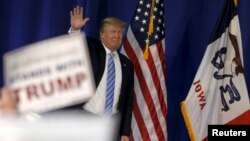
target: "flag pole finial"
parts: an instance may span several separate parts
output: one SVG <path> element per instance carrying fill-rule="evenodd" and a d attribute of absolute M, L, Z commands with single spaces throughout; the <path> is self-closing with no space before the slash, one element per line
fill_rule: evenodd
<path fill-rule="evenodd" d="M 147 41 L 146 46 L 144 53 L 144 59 L 147 60 L 148 60 L 149 52 L 148 51 L 149 47 L 149 43 Z"/>
<path fill-rule="evenodd" d="M 234 0 L 234 4 L 237 8 L 238 2 L 238 0 Z"/>

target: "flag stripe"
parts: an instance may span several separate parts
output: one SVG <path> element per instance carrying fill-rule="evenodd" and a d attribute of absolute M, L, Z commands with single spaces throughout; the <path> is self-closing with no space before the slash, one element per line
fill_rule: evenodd
<path fill-rule="evenodd" d="M 165 54 L 164 53 L 159 51 L 163 51 L 164 46 L 163 46 L 161 42 L 157 43 L 156 42 L 156 47 L 150 47 L 150 51 L 154 54 L 153 57 L 151 53 L 150 52 L 150 57 L 152 57 L 152 59 L 149 59 L 156 65 L 151 65 L 153 70 L 157 72 L 157 76 L 154 77 L 152 74 L 153 79 L 154 80 L 158 82 L 155 82 L 155 86 L 158 91 L 158 96 L 162 111 L 164 117 L 166 122 L 166 113 L 167 115 L 166 108 L 166 95 L 163 95 L 166 93 L 165 76 L 164 69 L 166 65 L 162 62 L 165 62 L 165 57 L 160 57 Z M 152 73 L 152 71 L 150 72 Z"/>
<path fill-rule="evenodd" d="M 167 125 L 166 121 L 167 111 L 167 102 L 166 77 L 165 50 L 164 8 L 163 0 L 139 0 L 137 7 L 135 11 L 129 27 L 127 33 L 126 37 L 124 41 L 124 46 L 120 51 L 127 56 L 132 62 L 134 66 L 135 72 L 134 83 L 135 95 L 134 108 L 132 118 L 131 132 L 132 137 L 130 138 L 136 141 L 146 140 L 153 141 L 167 141 Z"/>
<path fill-rule="evenodd" d="M 125 39 L 125 46 L 126 46 L 125 50 L 129 58 L 131 58 L 131 60 L 133 63 L 138 65 L 134 65 L 136 74 L 138 77 L 139 75 L 138 79 L 140 83 L 139 84 L 141 88 L 146 104 L 149 110 L 150 115 L 152 119 L 154 126 L 154 127 L 156 130 L 158 138 L 158 140 L 161 140 L 163 135 L 163 139 L 164 138 L 163 133 L 159 120 L 157 116 L 157 112 L 156 111 L 155 106 L 152 106 L 154 103 L 151 96 L 150 91 L 147 85 L 147 83 L 143 75 L 142 69 L 141 69 L 139 64 L 140 64 L 133 49 L 130 45 L 127 39 Z"/>
<path fill-rule="evenodd" d="M 161 67 L 162 72 L 161 70 L 161 72 L 164 76 L 164 82 L 166 79 L 166 71 L 165 73 L 166 69 L 165 56 L 165 49 L 164 51 L 165 47 L 166 46 L 162 46 L 165 45 L 165 40 L 162 40 L 162 42 L 156 43 L 158 54 L 158 55 L 160 59 L 160 61 L 154 60 L 156 62 L 160 62 L 161 64 L 162 69 Z M 166 88 L 166 86 L 162 87 L 165 88 Z M 162 84 L 166 84 L 164 83 L 166 82 L 162 83 Z"/>
<path fill-rule="evenodd" d="M 134 137 L 135 136 L 130 136 L 130 140 L 129 138 L 130 141 L 134 141 Z M 133 133 L 132 129 L 133 130 L 132 128 L 130 134 L 132 135 Z"/>
<path fill-rule="evenodd" d="M 163 91 L 160 84 L 159 74 L 158 76 L 157 72 L 154 62 L 151 52 L 150 50 L 149 52 L 149 57 L 147 61 L 148 66 L 151 73 L 151 76 L 153 80 L 154 84 L 155 87 L 158 95 L 158 99 L 160 99 L 158 100 L 160 103 L 161 110 L 163 115 L 166 115 L 166 106 L 165 101 L 160 100 L 162 99 L 165 99 L 163 95 Z M 165 119 L 166 121 L 166 116 L 163 116 Z"/>
<path fill-rule="evenodd" d="M 146 141 L 146 140 L 150 139 L 150 138 L 149 134 L 145 125 L 145 123 L 142 116 L 137 102 L 137 98 L 135 96 L 133 105 L 134 107 L 134 112 L 133 112 L 135 120 L 136 120 L 137 124 L 139 124 L 141 128 L 139 128 L 139 129 L 142 139 Z"/>
<path fill-rule="evenodd" d="M 145 127 L 146 125 L 147 132 L 148 132 L 150 136 L 150 140 L 158 140 L 158 139 L 153 123 L 151 116 L 148 114 L 150 113 L 149 110 L 146 105 L 144 101 L 144 98 L 140 87 L 138 86 L 139 87 L 135 87 L 135 92 L 136 90 L 135 98 L 136 96 L 137 101 L 136 101 L 139 107 L 139 109 L 141 113 L 143 119 L 146 124 Z M 137 135 L 139 134 L 134 133 L 135 136 L 136 134 L 136 140 L 140 140 L 140 136 Z M 135 76 L 135 84 L 139 84 L 137 76 Z M 140 128 L 141 125 L 139 123 L 136 128 Z M 133 128 L 135 128 L 134 126 Z"/>
<path fill-rule="evenodd" d="M 160 68 L 155 70 L 159 70 L 158 75 L 154 76 L 152 76 L 150 72 L 151 70 L 149 69 L 153 67 L 151 66 L 156 66 L 153 64 L 160 64 L 159 57 L 157 51 L 155 50 L 158 50 L 157 46 L 153 45 L 150 47 L 150 51 L 154 53 L 153 59 L 156 61 L 150 64 L 143 59 L 140 59 L 140 64 L 138 63 L 142 69 L 141 69 L 143 73 L 144 78 L 145 78 L 149 88 L 151 90 L 151 96 L 153 97 L 154 104 L 156 107 L 157 110 L 158 108 L 158 106 L 163 106 L 160 108 L 165 109 L 162 111 L 166 111 L 166 87 L 164 76 L 164 74 L 165 70 L 163 70 Z M 138 44 L 136 40 L 133 40 L 134 38 L 130 28 L 128 30 L 128 34 L 132 34 L 128 37 L 129 42 L 133 44 L 132 49 L 135 51 L 135 55 L 137 55 L 137 58 L 141 58 L 139 57 L 144 55 L 141 49 L 136 47 L 138 46 Z M 161 90 L 162 89 L 153 85 L 155 84 L 151 83 L 156 79 L 159 79 L 157 80 L 158 82 L 160 77 L 161 78 L 160 83 L 163 89 L 164 95 L 163 93 L 159 99 L 157 92 L 159 90 Z M 161 125 L 164 124 L 166 124 L 166 112 L 161 113 L 164 115 L 159 115 L 159 111 L 158 113 L 157 111 L 158 117 L 162 118 L 161 117 L 165 118 L 165 121 L 161 121 Z M 160 45 L 156 43 L 156 45 L 158 45 L 162 47 L 165 47 L 162 45 Z M 157 95 L 153 95 L 152 93 L 154 93 Z M 160 102 L 163 105 L 159 105 Z M 149 58 L 149 60 L 153 60 L 151 59 Z M 135 58 L 131 59 L 134 60 L 134 59 Z M 163 50 L 162 48 L 161 50 Z M 155 54 L 157 53 L 157 55 Z M 156 99 L 157 97 L 157 101 Z M 162 127 L 164 127 L 163 125 Z M 149 67 L 146 67 L 147 66 Z"/>
<path fill-rule="evenodd" d="M 247 111 L 237 117 L 228 123 L 226 124 L 230 125 L 235 124 L 240 125 L 238 124 L 250 125 L 250 119 L 249 121 L 250 115 L 250 110 L 247 110 Z"/>

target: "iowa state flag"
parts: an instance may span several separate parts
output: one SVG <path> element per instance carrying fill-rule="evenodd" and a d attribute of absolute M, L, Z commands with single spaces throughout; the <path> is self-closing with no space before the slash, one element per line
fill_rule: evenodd
<path fill-rule="evenodd" d="M 245 83 L 242 48 L 241 35 L 237 10 L 234 4 L 233 0 L 227 0 L 218 22 L 210 43 L 207 47 L 206 51 L 190 89 L 187 97 L 184 102 L 181 103 L 182 112 L 186 123 L 191 140 L 198 141 L 207 140 L 207 135 L 208 125 L 213 124 L 250 124 L 250 105 L 248 92 Z"/>

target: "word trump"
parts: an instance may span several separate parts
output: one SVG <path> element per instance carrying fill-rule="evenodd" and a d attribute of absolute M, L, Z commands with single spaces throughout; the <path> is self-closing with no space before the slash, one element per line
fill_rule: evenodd
<path fill-rule="evenodd" d="M 76 75 L 68 75 L 64 77 L 59 77 L 45 82 L 41 81 L 40 83 L 29 84 L 23 87 L 15 88 L 14 87 L 12 95 L 13 94 L 17 100 L 17 102 L 22 102 L 20 96 L 21 93 L 24 93 L 24 99 L 26 99 L 29 101 L 40 99 L 40 98 L 45 97 L 53 96 L 55 93 L 60 94 L 67 91 L 74 89 L 80 88 L 82 84 L 85 81 L 86 75 L 82 72 L 78 73 L 74 74 Z"/>

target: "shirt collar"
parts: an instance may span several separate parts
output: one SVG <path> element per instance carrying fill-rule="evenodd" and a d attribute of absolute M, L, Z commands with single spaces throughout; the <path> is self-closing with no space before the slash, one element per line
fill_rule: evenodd
<path fill-rule="evenodd" d="M 102 46 L 103 45 L 106 52 L 106 55 L 110 53 L 111 52 L 110 49 L 108 49 L 102 42 Z M 117 52 L 117 51 L 113 51 L 113 52 L 116 56 Z"/>

